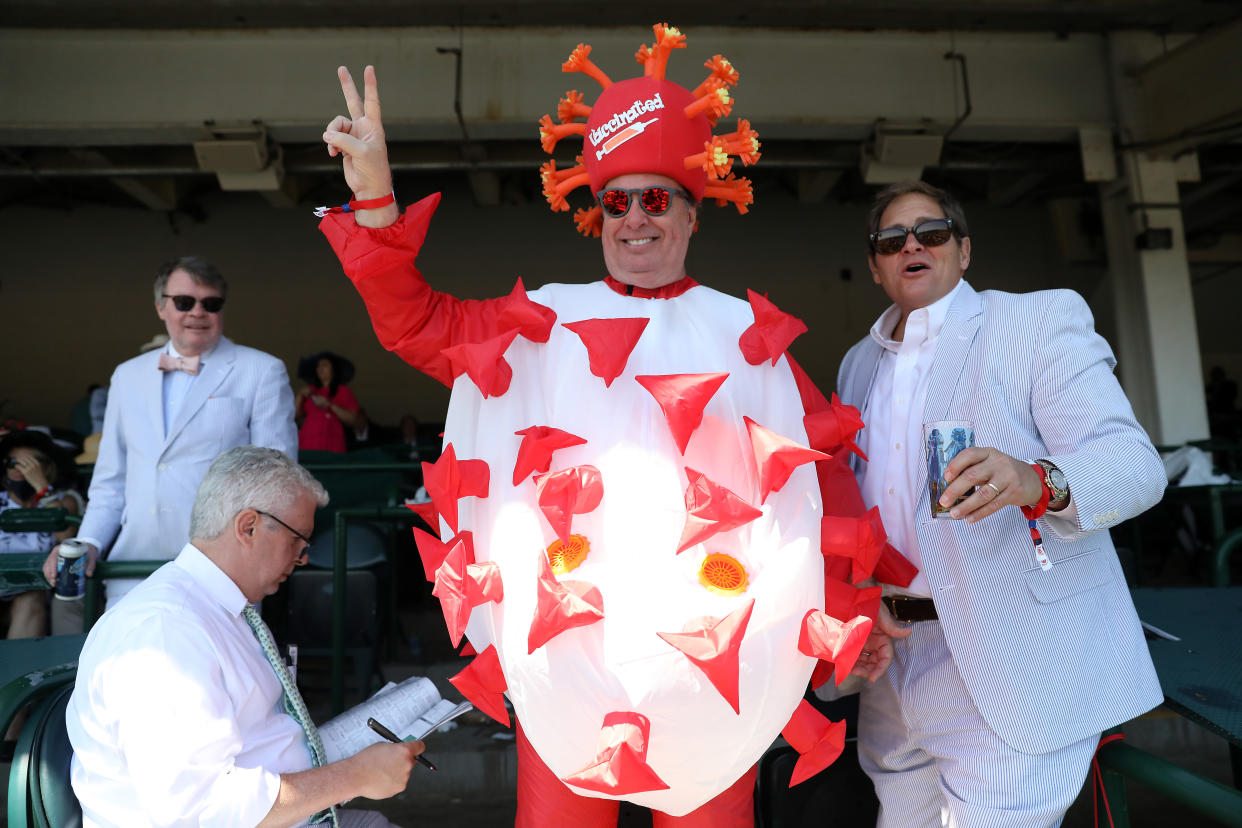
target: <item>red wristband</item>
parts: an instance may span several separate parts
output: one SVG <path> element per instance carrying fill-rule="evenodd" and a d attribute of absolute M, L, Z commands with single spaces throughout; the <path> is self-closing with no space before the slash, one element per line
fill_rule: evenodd
<path fill-rule="evenodd" d="M 316 216 L 321 218 L 331 213 L 339 213 L 352 212 L 358 210 L 377 209 L 395 203 L 395 191 L 377 198 L 364 200 L 351 200 L 346 204 L 334 207 L 320 206 L 313 212 Z"/>
<path fill-rule="evenodd" d="M 1036 520 L 1044 514 L 1047 510 L 1051 496 L 1051 492 L 1045 480 L 1045 470 L 1039 464 L 1031 464 L 1031 467 L 1038 473 L 1041 486 L 1041 495 L 1037 503 L 1031 506 L 1022 506 L 1021 509 L 1025 517 L 1029 520 Z"/>
<path fill-rule="evenodd" d="M 51 490 L 51 485 L 45 486 L 42 490 L 38 491 L 35 495 L 32 502 L 32 507 L 36 506 L 47 493 Z"/>

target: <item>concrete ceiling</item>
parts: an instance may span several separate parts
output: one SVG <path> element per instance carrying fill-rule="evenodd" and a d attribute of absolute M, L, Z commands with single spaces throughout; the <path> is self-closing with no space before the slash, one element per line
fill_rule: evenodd
<path fill-rule="evenodd" d="M 916 30 L 1096 32 L 1121 29 L 1140 29 L 1162 33 L 1197 33 L 1240 17 L 1242 10 L 1237 0 L 920 0 L 765 0 L 753 3 L 721 3 L 637 0 L 626 3 L 604 4 L 565 0 L 353 0 L 135 0 L 125 3 L 102 0 L 4 0 L 0 3 L 5 27 L 57 28 L 220 29 L 279 27 L 432 26 L 647 26 L 660 19 L 678 26 L 757 26 L 808 29 Z"/>
<path fill-rule="evenodd" d="M 232 32 L 234 37 L 263 30 L 374 27 L 527 27 L 538 30 L 610 27 L 649 31 L 651 22 L 664 19 L 680 27 L 761 27 L 794 31 L 910 32 L 897 37 L 922 37 L 931 32 L 1027 32 L 1060 35 L 1063 43 L 1085 34 L 1137 29 L 1168 36 L 1169 45 L 1242 19 L 1240 0 L 766 0 L 757 3 L 637 2 L 608 6 L 562 0 L 523 2 L 424 0 L 136 0 L 125 4 L 103 0 L 0 0 L 5 29 L 96 30 L 100 35 L 125 37 L 121 29 Z M 0 208 L 18 203 L 60 207 L 94 202 L 192 213 L 200 195 L 217 190 L 216 179 L 198 168 L 188 141 L 132 141 L 10 142 L 0 148 Z M 1086 181 L 1076 139 L 1052 141 L 966 135 L 967 141 L 946 142 L 940 165 L 927 177 L 960 193 L 1000 205 L 1058 199 L 1094 200 L 1097 186 Z M 486 173 L 490 200 L 540 198 L 532 171 L 543 158 L 530 141 L 477 139 L 471 159 L 446 135 L 433 142 L 394 141 L 393 156 L 399 179 L 438 174 Z M 807 141 L 791 135 L 765 140 L 765 163 L 753 173 L 757 185 L 786 187 L 800 197 L 866 201 L 870 190 L 858 173 L 858 136 Z M 1184 187 L 1187 235 L 1209 244 L 1221 236 L 1242 233 L 1242 145 L 1234 132 L 1199 147 L 1201 182 Z M 325 199 L 337 184 L 335 165 L 326 163 L 319 142 L 294 134 L 279 137 L 285 170 L 299 187 L 283 199 L 287 205 Z M 986 84 L 988 70 L 975 63 L 977 84 Z M 983 115 L 977 110 L 964 132 Z"/>

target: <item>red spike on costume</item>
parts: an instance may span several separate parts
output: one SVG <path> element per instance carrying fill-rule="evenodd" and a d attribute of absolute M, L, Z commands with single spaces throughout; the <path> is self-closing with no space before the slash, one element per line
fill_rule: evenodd
<path fill-rule="evenodd" d="M 705 617 L 696 618 L 686 623 L 681 633 L 657 633 L 660 638 L 685 654 L 690 661 L 703 672 L 736 713 L 740 713 L 739 688 L 739 651 L 754 605 L 754 599 L 723 618 Z"/>
<path fill-rule="evenodd" d="M 427 581 L 435 583 L 436 573 L 453 548 L 460 543 L 465 545 L 465 557 L 467 563 L 475 563 L 472 533 L 468 530 L 462 532 L 455 536 L 447 543 L 443 542 L 437 537 L 415 527 L 412 529 Z"/>
<path fill-rule="evenodd" d="M 554 122 L 550 115 L 545 114 L 539 121 L 541 146 L 546 153 L 551 154 L 560 140 L 571 135 L 586 135 L 586 124 L 581 122 L 563 123 Z"/>
<path fill-rule="evenodd" d="M 761 503 L 766 501 L 766 497 L 773 491 L 778 491 L 785 485 L 795 468 L 805 463 L 830 458 L 826 454 L 803 446 L 760 425 L 748 417 L 744 417 L 760 476 Z"/>
<path fill-rule="evenodd" d="M 579 44 L 573 51 L 570 56 L 562 65 L 562 72 L 582 72 L 596 80 L 604 90 L 611 86 L 612 82 L 607 75 L 594 64 L 589 58 L 591 51 L 591 45 Z"/>
<path fill-rule="evenodd" d="M 478 654 L 477 652 L 468 640 L 466 640 L 462 647 L 458 652 L 457 655 L 463 657 L 474 656 Z"/>
<path fill-rule="evenodd" d="M 804 425 L 807 431 L 809 445 L 814 448 L 835 454 L 842 448 L 846 448 L 864 460 L 868 459 L 853 439 L 864 425 L 858 408 L 842 404 L 836 393 L 833 393 L 829 409 L 804 416 Z"/>
<path fill-rule="evenodd" d="M 693 433 L 701 423 L 705 406 L 727 378 L 729 373 L 704 373 L 638 376 L 634 377 L 656 400 L 663 412 L 679 452 L 683 455 Z"/>
<path fill-rule="evenodd" d="M 485 398 L 502 395 L 508 390 L 512 377 L 512 370 L 503 355 L 520 331 L 515 328 L 481 343 L 465 343 L 442 349 L 441 353 L 449 360 L 454 376 L 466 373 Z"/>
<path fill-rule="evenodd" d="M 728 153 L 739 156 L 745 166 L 749 166 L 757 162 L 761 157 L 758 133 L 750 128 L 749 121 L 739 118 L 736 131 L 723 136 Z"/>
<path fill-rule="evenodd" d="M 647 317 L 631 318 L 596 318 L 561 324 L 566 328 L 579 336 L 588 353 L 590 371 L 594 375 L 603 379 L 607 388 L 622 373 L 634 348 L 649 322 Z"/>
<path fill-rule="evenodd" d="M 858 588 L 840 580 L 825 578 L 825 613 L 841 621 L 847 621 L 861 615 L 874 619 L 878 613 L 882 588 L 878 586 Z"/>
<path fill-rule="evenodd" d="M 704 199 L 715 199 L 718 206 L 724 206 L 729 202 L 733 202 L 741 215 L 748 212 L 748 205 L 753 204 L 753 192 L 750 179 L 742 178 L 736 178 L 731 174 L 722 181 L 708 181 L 704 191 Z"/>
<path fill-rule="evenodd" d="M 503 598 L 503 586 L 498 564 L 493 561 L 474 563 L 469 559 L 473 554 L 472 547 L 468 558 L 466 542 L 459 541 L 452 546 L 435 575 L 435 586 L 431 593 L 439 598 L 451 642 L 455 648 L 459 643 L 474 607 L 489 601 L 499 603 Z"/>
<path fill-rule="evenodd" d="M 583 94 L 575 90 L 569 90 L 558 104 L 558 119 L 563 123 L 568 123 L 577 117 L 588 118 L 591 112 L 591 107 L 583 103 Z"/>
<path fill-rule="evenodd" d="M 844 720 L 833 723 L 817 711 L 804 698 L 781 733 L 787 742 L 801 755 L 795 764 L 788 787 L 799 784 L 833 763 L 843 751 L 846 727 Z"/>
<path fill-rule="evenodd" d="M 450 442 L 435 463 L 422 462 L 422 468 L 425 488 L 437 511 L 449 525 L 451 531 L 456 535 L 458 519 L 458 500 L 466 496 L 487 497 L 490 473 L 486 461 L 479 459 L 457 461 L 453 446 Z"/>
<path fill-rule="evenodd" d="M 588 582 L 572 580 L 558 582 L 552 570 L 546 554 L 539 553 L 540 562 L 537 583 L 537 604 L 528 635 L 528 655 L 558 635 L 572 628 L 593 624 L 604 618 L 603 597 L 596 586 Z"/>
<path fill-rule="evenodd" d="M 597 467 L 590 465 L 580 465 L 552 473 L 535 476 L 537 501 L 543 514 L 562 543 L 568 543 L 571 532 L 572 515 L 589 513 L 599 506 L 603 495 L 602 477 Z"/>
<path fill-rule="evenodd" d="M 513 474 L 513 485 L 517 486 L 530 475 L 535 472 L 544 473 L 549 470 L 553 453 L 561 449 L 586 444 L 586 440 L 563 430 L 546 426 L 532 426 L 514 433 L 523 438 L 518 451 Z"/>
<path fill-rule="evenodd" d="M 664 23 L 652 26 L 656 36 L 656 44 L 652 50 L 653 64 L 651 71 L 644 73 L 653 77 L 661 79 L 665 78 L 667 63 L 672 50 L 686 48 L 685 37 L 679 30 Z"/>
<path fill-rule="evenodd" d="M 849 558 L 852 562 L 851 581 L 857 583 L 871 576 L 887 542 L 887 534 L 882 523 L 878 507 L 874 507 L 859 518 L 826 516 L 821 519 L 821 551 L 825 556 L 836 555 Z"/>
<path fill-rule="evenodd" d="M 685 471 L 689 482 L 685 494 L 687 516 L 677 550 L 677 554 L 719 533 L 731 530 L 749 523 L 762 515 L 762 511 L 755 508 L 730 490 L 716 483 L 694 469 L 686 467 Z"/>
<path fill-rule="evenodd" d="M 507 727 L 511 724 L 502 694 L 508 687 L 494 645 L 489 645 L 484 651 L 476 656 L 468 666 L 449 680 L 476 708 Z"/>
<path fill-rule="evenodd" d="M 739 74 L 729 61 L 721 55 L 717 54 L 704 63 L 704 67 L 710 70 L 708 78 L 695 89 L 693 93 L 696 98 L 701 96 L 714 87 L 713 80 L 717 80 L 729 86 L 736 86 L 740 78 Z"/>
<path fill-rule="evenodd" d="M 651 46 L 642 44 L 636 52 L 635 59 L 638 64 L 643 67 L 644 72 L 644 76 L 650 76 L 654 70 L 654 54 Z"/>
<path fill-rule="evenodd" d="M 859 615 L 845 623 L 819 610 L 810 610 L 804 617 L 798 645 L 799 652 L 834 664 L 838 686 L 842 683 L 853 668 L 873 625 L 872 619 Z"/>
<path fill-rule="evenodd" d="M 724 82 L 716 81 L 707 81 L 708 91 L 683 109 L 687 118 L 693 118 L 699 115 L 705 115 L 712 125 L 721 117 L 726 117 L 732 112 L 733 100 Z"/>
<path fill-rule="evenodd" d="M 430 501 L 423 503 L 404 504 L 413 512 L 423 520 L 435 536 L 439 537 L 439 519 L 435 510 L 435 505 Z"/>
<path fill-rule="evenodd" d="M 581 155 L 576 160 L 576 166 L 561 169 L 557 167 L 556 159 L 550 159 L 540 166 L 539 172 L 545 193 L 550 185 L 554 187 L 569 178 L 577 175 L 586 170 L 581 161 Z"/>
<path fill-rule="evenodd" d="M 903 587 L 909 586 L 919 571 L 908 559 L 890 544 L 886 544 L 876 565 L 873 574 L 877 581 Z"/>
<path fill-rule="evenodd" d="M 569 205 L 565 197 L 576 188 L 584 186 L 589 187 L 590 177 L 585 171 L 585 167 L 579 167 L 573 168 L 580 171 L 556 184 L 546 184 L 543 193 L 552 210 L 558 212 L 564 212 L 570 209 Z"/>
<path fill-rule="evenodd" d="M 747 293 L 754 320 L 753 324 L 745 330 L 739 339 L 739 346 L 748 363 L 757 365 L 770 358 L 773 367 L 794 340 L 809 329 L 802 320 L 781 310 L 765 296 L 748 289 Z"/>
<path fill-rule="evenodd" d="M 580 209 L 574 213 L 574 219 L 578 232 L 585 236 L 600 237 L 602 233 L 603 216 L 601 207 L 597 204 L 589 209 Z"/>
<path fill-rule="evenodd" d="M 647 746 L 650 736 L 650 724 L 647 718 L 638 713 L 617 711 L 605 716 L 597 745 L 597 754 L 594 760 L 579 770 L 561 779 L 564 783 L 580 788 L 618 796 L 669 788 L 646 762 Z"/>
<path fill-rule="evenodd" d="M 499 315 L 496 326 L 503 331 L 515 327 L 523 338 L 536 343 L 546 343 L 557 318 L 556 314 L 551 308 L 535 302 L 528 297 L 522 279 L 518 277 L 514 287 L 505 300 L 505 306 Z"/>
<path fill-rule="evenodd" d="M 704 152 L 688 156 L 684 160 L 685 169 L 700 167 L 712 177 L 717 178 L 723 178 L 729 174 L 732 165 L 732 161 L 726 149 L 724 140 L 718 137 L 713 137 L 711 141 L 704 143 Z"/>

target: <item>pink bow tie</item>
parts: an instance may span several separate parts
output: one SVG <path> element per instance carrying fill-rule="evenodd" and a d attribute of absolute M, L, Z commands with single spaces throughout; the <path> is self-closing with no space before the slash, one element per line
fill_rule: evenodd
<path fill-rule="evenodd" d="M 179 370 L 191 375 L 197 375 L 199 371 L 200 356 L 182 357 L 175 357 L 166 353 L 160 355 L 158 365 L 159 370 L 165 372 Z"/>

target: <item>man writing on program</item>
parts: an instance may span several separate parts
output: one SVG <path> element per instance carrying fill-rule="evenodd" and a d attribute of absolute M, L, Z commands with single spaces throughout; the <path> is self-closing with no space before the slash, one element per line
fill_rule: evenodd
<path fill-rule="evenodd" d="M 126 828 L 173 825 L 286 826 L 320 822 L 356 828 L 382 828 L 391 824 L 379 814 L 331 810 L 335 804 L 355 797 L 386 798 L 403 791 L 422 742 L 375 744 L 346 759 L 326 765 L 319 736 L 254 604 L 275 593 L 297 565 L 304 564 L 316 507 L 327 504 L 327 493 L 311 475 L 279 451 L 244 445 L 224 453 L 210 466 L 196 495 L 190 525 L 191 540 L 173 560 L 137 587 L 94 626 L 81 655 L 76 685 L 65 715 L 74 752 L 71 777 L 87 825 Z"/>

